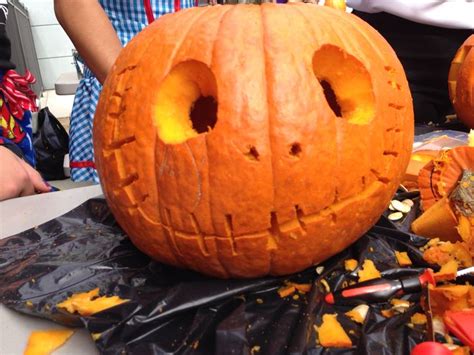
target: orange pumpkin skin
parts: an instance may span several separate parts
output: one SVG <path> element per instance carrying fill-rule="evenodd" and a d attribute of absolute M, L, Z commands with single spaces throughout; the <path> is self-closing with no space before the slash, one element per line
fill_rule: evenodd
<path fill-rule="evenodd" d="M 457 115 L 460 120 L 470 128 L 474 128 L 474 35 L 471 35 L 462 45 L 457 52 L 451 64 L 448 81 L 449 94 Z"/>
<path fill-rule="evenodd" d="M 413 138 L 413 111 L 408 85 L 401 64 L 385 40 L 366 23 L 339 10 L 305 4 L 278 5 L 264 4 L 194 8 L 163 16 L 133 39 L 121 53 L 104 85 L 94 121 L 94 143 L 96 164 L 107 201 L 117 220 L 137 247 L 157 261 L 224 278 L 290 274 L 316 264 L 341 251 L 363 235 L 376 221 L 387 206 L 407 167 Z M 213 129 L 176 143 L 170 143 L 176 130 L 169 131 L 164 117 L 183 106 L 181 98 L 187 95 L 185 85 L 192 85 L 203 96 L 212 95 L 218 103 L 217 120 Z M 338 118 L 326 99 L 322 85 L 323 80 L 332 84 L 342 112 Z M 180 84 L 173 86 L 171 72 Z"/>

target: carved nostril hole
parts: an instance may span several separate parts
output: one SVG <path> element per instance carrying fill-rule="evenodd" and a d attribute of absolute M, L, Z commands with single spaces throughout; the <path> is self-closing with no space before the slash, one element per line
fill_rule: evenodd
<path fill-rule="evenodd" d="M 300 144 L 298 143 L 293 143 L 290 148 L 290 155 L 296 157 L 300 157 L 302 152 L 302 149 Z"/>
<path fill-rule="evenodd" d="M 248 145 L 247 152 L 243 154 L 247 157 L 247 159 L 254 161 L 258 161 L 259 159 L 259 154 L 257 150 L 254 146 L 249 146 Z"/>

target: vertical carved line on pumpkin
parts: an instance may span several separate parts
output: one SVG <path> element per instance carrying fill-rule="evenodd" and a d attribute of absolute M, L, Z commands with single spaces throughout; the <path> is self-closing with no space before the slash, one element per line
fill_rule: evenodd
<path fill-rule="evenodd" d="M 229 238 L 231 242 L 232 253 L 233 255 L 237 255 L 238 254 L 235 241 L 233 223 L 231 214 L 226 214 L 225 217 L 225 226 L 226 234 Z"/>
<path fill-rule="evenodd" d="M 192 225 L 197 238 L 198 244 L 200 248 L 202 253 L 206 256 L 210 256 L 210 253 L 207 247 L 204 239 L 204 235 L 200 228 L 200 227 L 195 215 L 192 212 L 190 215 Z"/>
<path fill-rule="evenodd" d="M 271 227 L 269 229 L 269 236 L 267 246 L 267 250 L 273 251 L 272 250 L 278 249 L 278 241 L 280 238 L 281 233 L 276 212 L 272 211 L 270 215 L 270 223 Z M 273 256 L 273 253 L 271 253 L 271 257 Z M 273 261 L 272 258 L 271 258 L 271 262 Z"/>
<path fill-rule="evenodd" d="M 182 254 L 179 249 L 176 242 L 175 237 L 176 239 L 175 232 L 175 231 L 172 225 L 171 214 L 170 210 L 167 208 L 164 209 L 165 213 L 165 220 L 166 226 L 165 224 L 164 229 L 167 233 L 169 237 L 171 243 L 170 243 L 175 251 L 176 255 L 177 255 L 180 262 L 187 266 L 187 263 L 183 262 Z"/>
<path fill-rule="evenodd" d="M 191 155 L 192 159 L 193 165 L 195 169 L 198 182 L 198 189 L 197 189 L 195 202 L 192 208 L 192 210 L 196 210 L 197 209 L 202 198 L 202 179 L 201 175 L 199 171 L 198 165 L 196 161 L 196 159 L 192 150 L 189 146 L 188 142 L 186 140 L 185 144 L 190 155 Z M 193 213 L 193 218 L 197 221 Z M 207 143 L 206 146 L 207 148 Z"/>
<path fill-rule="evenodd" d="M 295 205 L 295 209 L 297 220 L 301 230 L 301 233 L 304 237 L 307 233 L 307 230 L 306 225 L 304 221 L 304 215 L 305 217 L 303 210 L 298 206 L 300 205 Z"/>

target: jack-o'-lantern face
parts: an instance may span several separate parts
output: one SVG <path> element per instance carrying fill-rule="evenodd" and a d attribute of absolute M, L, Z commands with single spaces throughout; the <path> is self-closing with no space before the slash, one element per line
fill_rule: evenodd
<path fill-rule="evenodd" d="M 107 200 L 116 218 L 138 248 L 157 260 L 221 277 L 249 277 L 296 272 L 336 254 L 356 240 L 374 224 L 386 206 L 402 178 L 409 158 L 413 136 L 413 117 L 411 99 L 403 69 L 389 45 L 368 25 L 355 17 L 336 10 L 305 4 L 284 5 L 264 4 L 196 8 L 164 16 L 141 33 L 124 49 L 108 78 L 101 96 L 94 124 L 94 139 L 96 163 Z"/>

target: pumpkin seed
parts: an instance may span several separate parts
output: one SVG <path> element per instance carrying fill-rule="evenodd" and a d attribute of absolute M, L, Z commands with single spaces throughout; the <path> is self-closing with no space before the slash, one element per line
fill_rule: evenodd
<path fill-rule="evenodd" d="M 404 213 L 408 213 L 411 209 L 411 207 L 397 200 L 393 200 L 392 199 L 391 204 L 395 210 Z"/>
<path fill-rule="evenodd" d="M 320 266 L 316 267 L 316 272 L 319 276 L 320 275 L 322 274 L 324 270 L 324 266 Z"/>
<path fill-rule="evenodd" d="M 403 213 L 399 212 L 395 212 L 388 215 L 388 219 L 392 221 L 396 221 L 402 219 L 403 217 Z"/>
<path fill-rule="evenodd" d="M 330 287 L 328 283 L 324 278 L 323 280 L 322 278 L 321 283 L 325 289 L 326 293 L 330 293 L 331 291 Z"/>
<path fill-rule="evenodd" d="M 413 200 L 409 199 L 406 199 L 402 201 L 402 203 L 409 206 L 409 207 L 413 207 L 414 205 L 414 204 Z"/>

